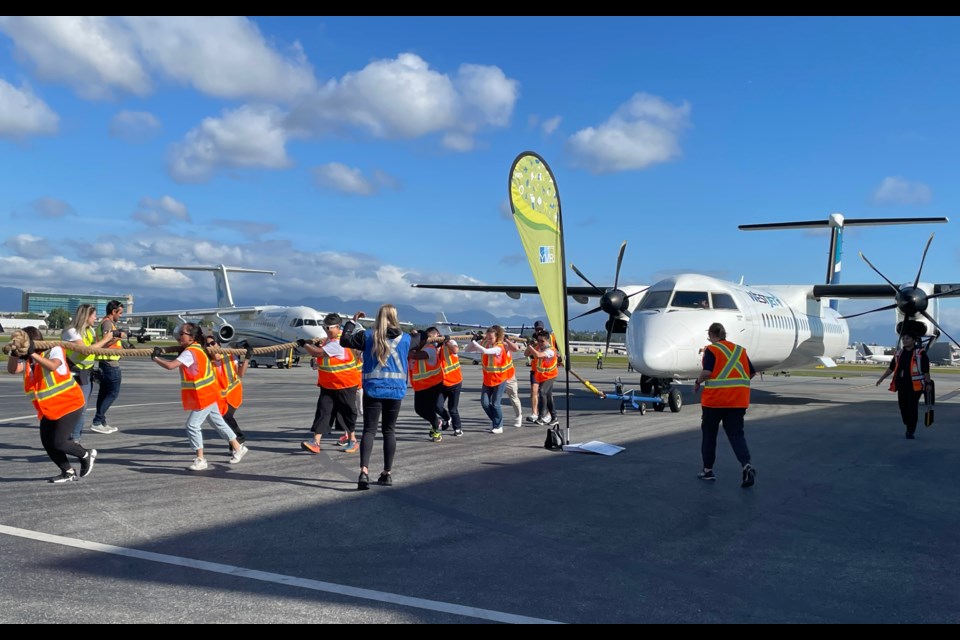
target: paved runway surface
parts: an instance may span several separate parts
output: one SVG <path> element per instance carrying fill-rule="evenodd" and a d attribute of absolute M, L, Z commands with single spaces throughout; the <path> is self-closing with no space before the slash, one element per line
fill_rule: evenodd
<path fill-rule="evenodd" d="M 35 420 L 17 375 L 0 377 L 0 623 L 462 623 L 495 622 L 637 623 L 960 623 L 960 521 L 958 400 L 953 377 L 939 377 L 936 424 L 905 441 L 894 394 L 874 386 L 875 375 L 842 379 L 768 376 L 755 382 L 746 435 L 758 471 L 756 487 L 740 489 L 739 465 L 721 434 L 714 483 L 699 482 L 699 406 L 686 385 L 682 412 L 619 413 L 619 402 L 595 398 L 571 377 L 570 415 L 572 441 L 598 440 L 627 447 L 614 457 L 543 450 L 545 427 L 524 426 L 492 435 L 479 404 L 480 367 L 465 365 L 464 436 L 431 443 L 408 390 L 401 415 L 393 486 L 356 492 L 359 458 L 330 446 L 316 456 L 301 450 L 316 404 L 315 373 L 308 368 L 249 370 L 239 417 L 251 451 L 239 465 L 229 465 L 226 446 L 212 429 L 205 431 L 210 470 L 192 473 L 177 374 L 143 361 L 124 361 L 121 395 L 108 415 L 116 434 L 85 433 L 83 443 L 100 451 L 93 474 L 77 483 L 53 486 L 44 480 L 58 472 L 41 448 Z M 581 371 L 609 392 L 618 370 Z M 373 479 L 383 467 L 380 436 L 370 465 Z M 525 375 L 520 383 L 525 413 L 530 413 Z"/>

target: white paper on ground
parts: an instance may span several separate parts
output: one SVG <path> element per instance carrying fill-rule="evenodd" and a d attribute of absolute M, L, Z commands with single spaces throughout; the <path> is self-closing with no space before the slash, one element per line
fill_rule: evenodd
<path fill-rule="evenodd" d="M 563 451 L 568 452 L 594 453 L 603 455 L 612 456 L 626 449 L 623 447 L 594 440 L 584 443 L 572 443 L 563 446 Z"/>

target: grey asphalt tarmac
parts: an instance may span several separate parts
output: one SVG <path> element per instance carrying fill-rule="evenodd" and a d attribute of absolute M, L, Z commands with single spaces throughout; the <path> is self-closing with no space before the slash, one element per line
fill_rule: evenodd
<path fill-rule="evenodd" d="M 479 403 L 480 367 L 466 366 L 461 408 L 466 435 L 430 443 L 409 391 L 401 414 L 393 486 L 356 491 L 359 457 L 328 445 L 318 456 L 301 451 L 316 405 L 315 373 L 307 367 L 251 370 L 245 379 L 245 401 L 237 416 L 248 436 L 250 453 L 239 465 L 228 465 L 227 447 L 211 428 L 205 432 L 210 470 L 193 473 L 176 375 L 143 360 L 124 361 L 121 395 L 108 415 L 115 434 L 84 433 L 83 443 L 100 452 L 93 473 L 79 482 L 53 486 L 45 481 L 58 471 L 40 446 L 37 424 L 17 376 L 0 377 L 0 622 L 5 623 L 846 623 L 955 623 L 960 621 L 960 525 L 958 391 L 949 376 L 939 379 L 936 423 L 905 441 L 894 394 L 873 385 L 875 377 L 824 378 L 768 376 L 754 381 L 753 404 L 747 415 L 747 438 L 758 473 L 756 487 L 741 489 L 739 467 L 723 435 L 719 439 L 716 483 L 699 482 L 700 407 L 687 384 L 681 412 L 619 412 L 619 402 L 595 398 L 571 377 L 569 412 L 572 442 L 597 440 L 626 447 L 616 456 L 546 451 L 543 427 L 506 428 L 502 435 L 491 434 Z M 618 374 L 634 385 L 637 375 L 608 369 L 579 372 L 610 392 Z M 379 436 L 370 466 L 373 479 L 383 466 Z M 567 412 L 562 381 L 556 393 L 565 427 Z M 520 377 L 525 413 L 529 413 L 527 378 Z"/>

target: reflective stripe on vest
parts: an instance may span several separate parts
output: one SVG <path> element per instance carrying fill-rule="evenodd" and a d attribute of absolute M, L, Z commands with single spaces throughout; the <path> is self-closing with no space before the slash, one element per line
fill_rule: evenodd
<path fill-rule="evenodd" d="M 912 385 L 914 391 L 922 391 L 923 387 L 924 375 L 921 370 L 921 354 L 923 350 L 916 347 L 913 351 L 913 356 L 910 360 L 910 374 Z M 896 391 L 896 374 L 903 349 L 896 350 L 894 361 L 894 367 L 893 374 L 889 388 L 890 391 Z"/>
<path fill-rule="evenodd" d="M 334 358 L 325 353 L 316 359 L 318 376 L 317 381 L 317 386 L 329 389 L 342 389 L 359 386 L 361 382 L 361 363 L 352 350 L 345 347 L 343 357 Z M 334 342 L 339 343 L 339 340 L 330 339 L 323 343 L 324 345 Z"/>
<path fill-rule="evenodd" d="M 534 372 L 535 379 L 539 384 L 550 379 L 556 378 L 558 374 L 558 359 L 555 350 L 552 358 L 536 358 L 535 361 L 536 364 Z"/>
<path fill-rule="evenodd" d="M 220 397 L 220 390 L 209 358 L 201 346 L 197 343 L 193 343 L 186 348 L 193 354 L 196 363 L 197 373 L 193 375 L 182 363 L 180 367 L 181 381 L 181 399 L 185 410 L 196 410 L 205 408 L 211 404 L 216 403 Z"/>
<path fill-rule="evenodd" d="M 415 391 L 424 390 L 442 383 L 443 379 L 442 364 L 435 345 L 429 345 L 424 348 L 424 351 L 431 350 L 434 352 L 434 362 L 431 366 L 428 359 L 416 360 L 411 360 L 410 373 L 410 377 L 411 385 Z"/>
<path fill-rule="evenodd" d="M 98 360 L 119 360 L 121 356 L 119 355 L 99 355 L 95 357 Z M 104 348 L 111 349 L 122 349 L 122 341 L 118 338 L 116 341 L 105 346 Z M 102 340 L 104 336 L 103 331 L 103 324 L 101 321 L 97 332 L 98 340 Z"/>
<path fill-rule="evenodd" d="M 749 367 L 745 350 L 741 346 L 721 340 L 706 347 L 715 355 L 714 368 L 710 378 L 704 382 L 703 394 L 701 398 L 701 405 L 706 407 L 723 408 L 746 408 L 749 404 L 750 382 Z"/>
<path fill-rule="evenodd" d="M 38 363 L 31 365 L 28 361 L 25 373 L 25 391 L 30 387 L 34 396 L 34 404 L 38 411 L 38 415 L 53 420 L 57 419 L 83 406 L 84 400 L 82 391 L 69 371 L 65 374 L 47 370 Z M 43 355 L 49 359 L 50 352 L 46 351 Z"/>
<path fill-rule="evenodd" d="M 96 361 L 97 357 L 94 353 L 85 355 L 73 350 L 66 348 L 65 355 L 73 362 L 76 369 L 83 370 L 92 368 Z M 92 327 L 88 327 L 82 334 L 82 340 L 84 345 L 89 346 L 96 342 L 96 334 Z"/>
<path fill-rule="evenodd" d="M 242 385 L 241 380 L 238 374 L 236 362 L 232 355 L 226 354 L 222 361 L 224 378 L 222 382 L 223 387 L 221 394 L 230 406 L 239 407 L 242 403 Z"/>
<path fill-rule="evenodd" d="M 362 380 L 383 379 L 405 379 L 406 375 L 397 349 L 404 335 L 402 333 L 394 339 L 387 340 L 388 352 L 387 363 L 382 366 L 376 356 L 375 350 L 371 347 L 372 359 L 374 365 L 372 370 L 363 372 Z"/>
<path fill-rule="evenodd" d="M 502 342 L 494 344 L 495 347 L 500 347 L 500 354 L 495 356 L 486 354 L 483 354 L 481 358 L 483 373 L 483 384 L 486 386 L 496 386 L 512 377 L 514 369 L 513 361 L 504 344 Z"/>
<path fill-rule="evenodd" d="M 442 383 L 446 386 L 454 386 L 463 382 L 462 373 L 458 355 L 454 353 L 447 346 L 443 345 L 438 350 L 441 362 L 442 376 Z"/>

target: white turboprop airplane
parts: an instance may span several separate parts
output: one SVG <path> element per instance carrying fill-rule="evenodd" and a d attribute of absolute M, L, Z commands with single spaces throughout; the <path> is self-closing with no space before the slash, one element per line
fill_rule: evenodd
<path fill-rule="evenodd" d="M 326 337 L 322 322 L 326 314 L 306 306 L 289 306 L 269 305 L 240 307 L 235 305 L 227 276 L 227 272 L 262 273 L 275 275 L 274 271 L 229 267 L 222 264 L 214 266 L 167 266 L 151 265 L 151 269 L 167 269 L 189 271 L 208 271 L 214 273 L 218 306 L 213 308 L 181 309 L 169 311 L 140 312 L 125 314 L 125 318 L 138 318 L 164 316 L 175 316 L 184 322 L 203 319 L 211 320 L 214 324 L 214 330 L 222 342 L 234 344 L 245 341 L 255 347 L 270 346 L 293 342 L 299 339 L 311 340 Z M 280 366 L 278 358 L 261 358 L 260 364 L 272 367 L 275 363 Z M 258 366 L 257 360 L 251 360 L 250 367 Z M 301 353 L 301 349 L 295 349 L 297 360 Z"/>
<path fill-rule="evenodd" d="M 837 310 L 837 298 L 894 298 L 894 304 L 867 312 L 896 308 L 900 326 L 905 318 L 922 322 L 927 336 L 938 337 L 942 329 L 927 311 L 929 306 L 936 316 L 938 297 L 960 295 L 960 284 L 919 283 L 919 270 L 915 281 L 898 287 L 884 277 L 888 285 L 839 285 L 843 226 L 948 222 L 947 218 L 846 219 L 837 212 L 824 221 L 743 225 L 739 229 L 749 230 L 829 227 L 831 236 L 826 285 L 744 285 L 699 274 L 682 274 L 663 279 L 647 288 L 616 286 L 604 290 L 592 285 L 587 292 L 584 287 L 567 287 L 568 296 L 601 297 L 601 305 L 582 315 L 603 311 L 609 313 L 608 336 L 622 326 L 626 333 L 628 359 L 633 368 L 641 374 L 641 393 L 660 395 L 675 413 L 682 407 L 681 394 L 672 383 L 695 378 L 701 370 L 702 348 L 707 344 L 706 329 L 713 321 L 723 323 L 729 339 L 745 348 L 758 372 L 816 364 L 832 367 L 848 346 L 850 333 L 846 318 Z M 504 292 L 515 298 L 524 293 L 538 294 L 536 286 L 458 285 L 414 284 L 422 288 Z M 623 254 L 622 244 L 617 269 L 617 279 Z M 590 283 L 572 264 L 575 273 Z M 663 403 L 653 407 L 662 411 Z M 634 295 L 640 300 L 631 305 Z"/>

